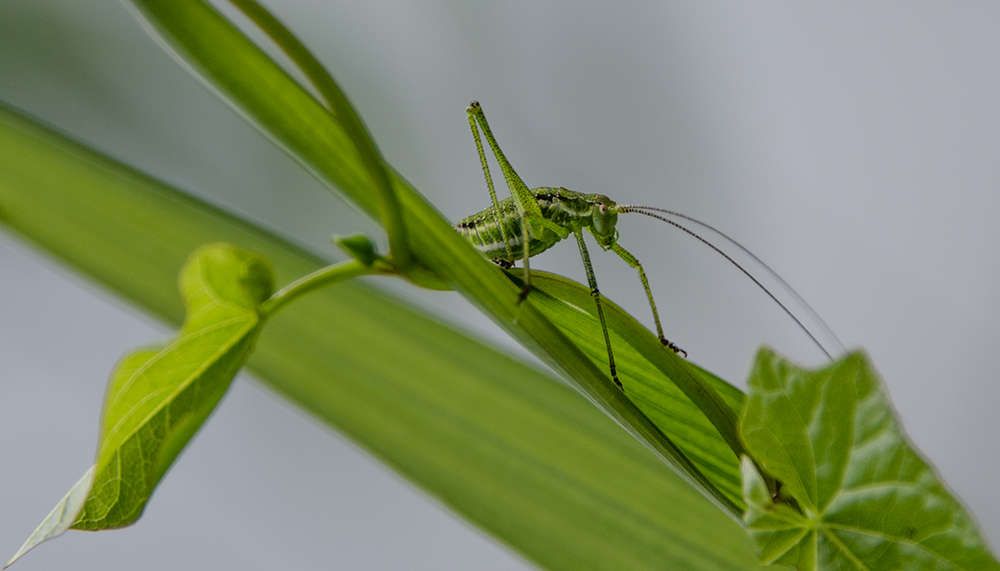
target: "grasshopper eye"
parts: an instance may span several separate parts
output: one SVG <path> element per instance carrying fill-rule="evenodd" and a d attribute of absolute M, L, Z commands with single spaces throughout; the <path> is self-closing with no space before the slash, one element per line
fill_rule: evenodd
<path fill-rule="evenodd" d="M 617 221 L 617 213 L 612 211 L 606 204 L 598 203 L 593 211 L 592 218 L 593 228 L 595 235 L 602 237 L 609 237 L 614 234 L 615 228 Z"/>

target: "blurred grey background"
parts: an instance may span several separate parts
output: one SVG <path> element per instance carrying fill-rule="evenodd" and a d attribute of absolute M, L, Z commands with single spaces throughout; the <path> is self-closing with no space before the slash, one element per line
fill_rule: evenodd
<path fill-rule="evenodd" d="M 995 418 L 1000 401 L 1000 287 L 1000 6 L 994 3 L 840 2 L 825 7 L 789 2 L 464 2 L 453 0 L 300 0 L 266 3 L 319 55 L 357 106 L 387 158 L 453 221 L 479 210 L 489 202 L 463 108 L 480 99 L 503 148 L 529 186 L 555 185 L 685 212 L 724 229 L 762 257 L 807 298 L 849 347 L 864 347 L 883 375 L 910 436 L 975 514 L 992 545 L 1000 545 L 1000 455 Z M 332 568 L 337 569 L 524 569 L 531 565 L 456 517 L 352 445 L 248 378 L 242 378 L 162 484 L 138 526 L 98 535 L 72 532 L 25 557 L 18 569 Z M 285 233 L 316 252 L 329 253 L 328 235 L 377 230 L 314 181 L 174 63 L 118 0 L 0 0 L 0 97 L 131 165 Z M 167 329 L 4 232 L 0 237 L 0 559 L 10 556 L 92 461 L 105 380 L 122 352 L 170 335 Z M 670 337 L 696 361 L 730 380 L 742 383 L 756 347 L 765 342 L 811 366 L 823 358 L 763 294 L 706 248 L 653 219 L 622 217 L 620 242 L 644 261 Z M 426 293 L 384 280 L 383 286 L 518 354 L 525 354 L 454 294 Z M 640 284 L 628 266 L 593 249 L 601 289 L 651 326 Z M 584 279 L 576 248 L 570 243 L 543 255 L 537 267 Z"/>

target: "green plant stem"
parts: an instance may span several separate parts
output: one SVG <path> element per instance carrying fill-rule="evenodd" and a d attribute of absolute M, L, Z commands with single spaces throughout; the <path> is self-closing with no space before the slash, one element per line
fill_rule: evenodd
<path fill-rule="evenodd" d="M 349 135 L 376 192 L 379 210 L 387 233 L 394 266 L 399 273 L 404 273 L 413 265 L 414 257 L 406 237 L 405 227 L 399 200 L 393 188 L 381 154 L 366 127 L 334 79 L 310 51 L 272 14 L 255 0 L 230 0 L 231 4 L 241 11 L 275 42 L 312 84 L 325 102 L 328 109 Z"/>
<path fill-rule="evenodd" d="M 356 259 L 343 262 L 322 268 L 295 281 L 281 289 L 260 305 L 259 310 L 262 319 L 267 319 L 295 299 L 318 289 L 360 276 L 381 273 L 392 273 L 392 269 L 383 262 L 379 261 L 372 265 L 366 265 Z"/>

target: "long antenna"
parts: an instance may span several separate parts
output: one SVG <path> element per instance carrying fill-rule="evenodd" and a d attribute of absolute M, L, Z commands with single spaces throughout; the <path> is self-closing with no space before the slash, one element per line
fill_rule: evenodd
<path fill-rule="evenodd" d="M 722 232 L 711 226 L 694 218 L 677 212 L 654 207 L 635 205 L 619 205 L 617 210 L 621 213 L 639 213 L 662 221 L 681 230 L 709 247 L 728 261 L 750 279 L 776 303 L 829 359 L 833 359 L 832 355 L 801 320 L 766 287 L 746 269 L 729 255 L 709 241 L 690 229 L 672 220 L 646 211 L 649 210 L 675 216 L 699 225 L 713 232 L 735 246 L 755 261 L 787 291 L 809 313 L 812 318 L 836 344 L 838 352 L 843 352 L 843 346 L 837 337 L 812 307 L 779 275 L 758 257 L 738 242 Z"/>

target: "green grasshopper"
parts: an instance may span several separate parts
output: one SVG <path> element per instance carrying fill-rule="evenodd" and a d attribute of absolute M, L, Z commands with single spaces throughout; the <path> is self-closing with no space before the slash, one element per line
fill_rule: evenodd
<path fill-rule="evenodd" d="M 589 230 L 602 249 L 612 251 L 638 272 L 651 308 L 659 340 L 666 347 L 686 357 L 687 353 L 665 337 L 656 306 L 645 272 L 638 259 L 618 244 L 617 220 L 619 214 L 638 213 L 658 219 L 678 228 L 706 244 L 742 271 L 783 309 L 829 358 L 829 353 L 803 324 L 760 282 L 732 258 L 702 237 L 676 222 L 650 212 L 658 212 L 682 218 L 706 228 L 732 243 L 758 263 L 803 305 L 829 333 L 828 328 L 809 306 L 772 270 L 744 247 L 713 227 L 680 213 L 653 207 L 618 204 L 605 195 L 580 193 L 563 188 L 543 187 L 529 189 L 511 166 L 496 142 L 480 105 L 474 100 L 466 110 L 492 201 L 491 206 L 454 224 L 455 228 L 486 256 L 505 269 L 511 268 L 519 256 L 523 261 L 523 286 L 518 303 L 524 302 L 531 290 L 529 258 L 545 251 L 572 234 L 576 239 L 587 276 L 591 294 L 595 301 L 608 353 L 610 372 L 615 383 L 620 387 L 610 339 L 603 312 L 600 294 L 583 234 L 584 229 Z M 480 128 L 499 164 L 512 196 L 498 201 L 479 132 Z"/>

